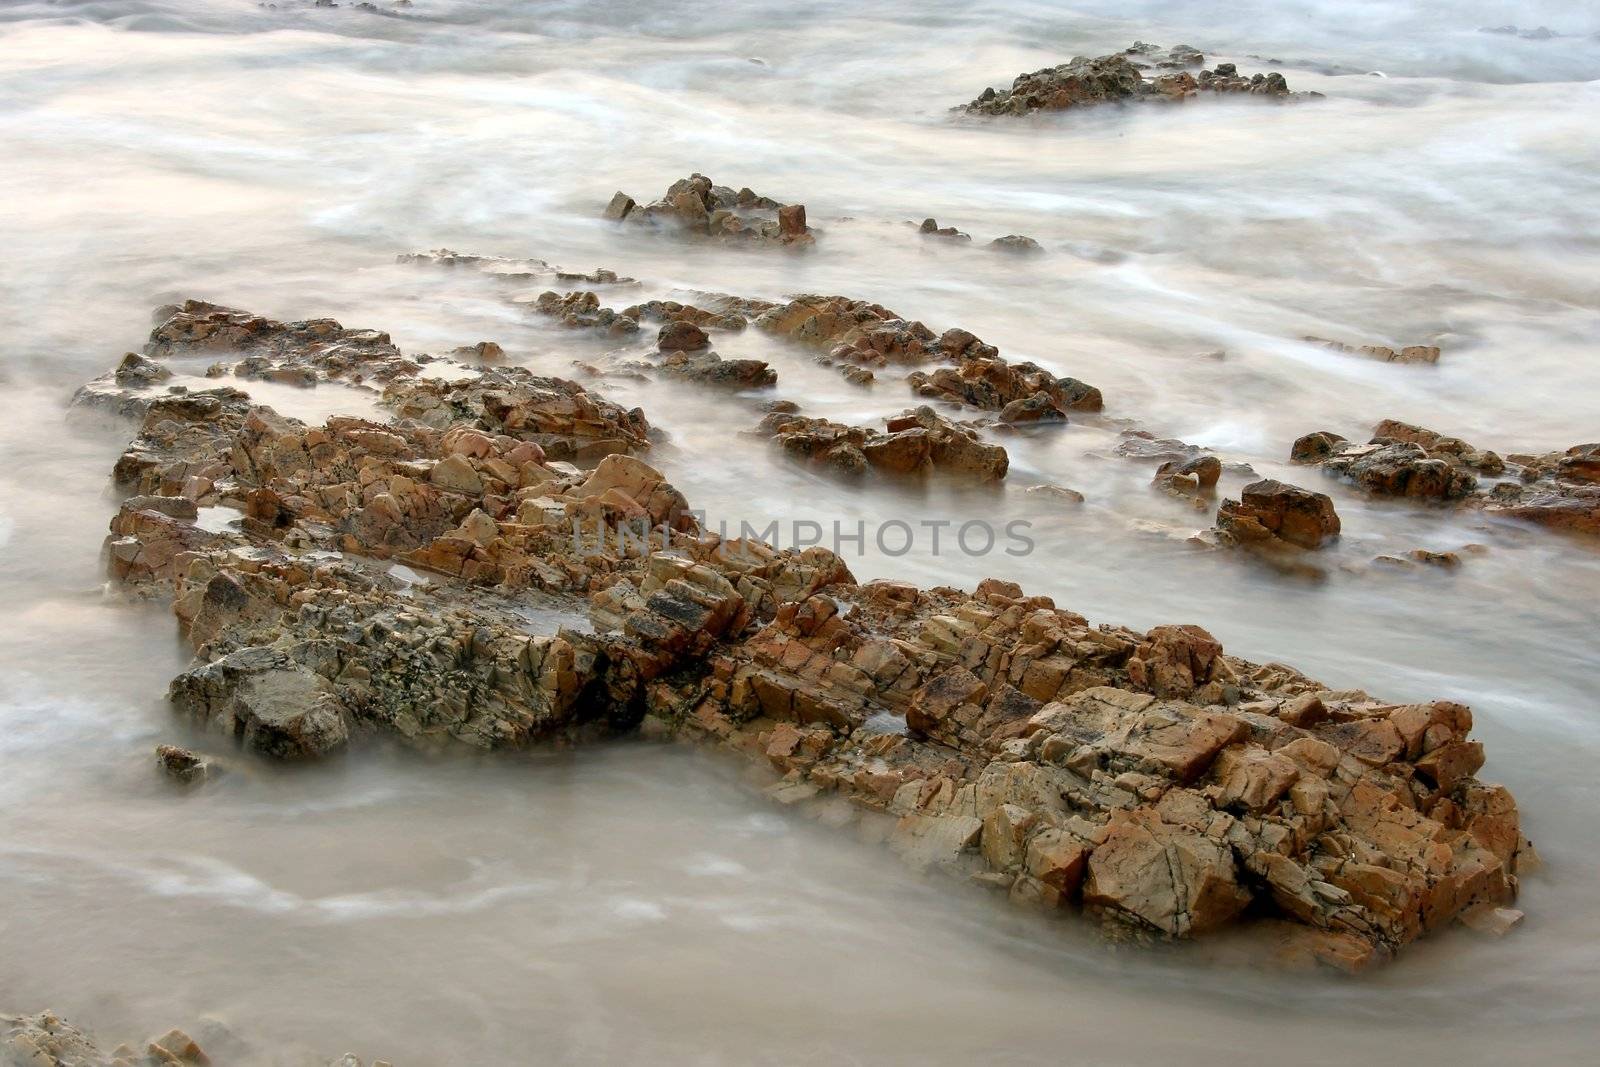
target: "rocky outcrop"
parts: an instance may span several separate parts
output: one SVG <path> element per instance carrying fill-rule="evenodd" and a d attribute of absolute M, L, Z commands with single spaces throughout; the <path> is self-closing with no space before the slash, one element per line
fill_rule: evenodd
<path fill-rule="evenodd" d="M 769 625 L 721 654 L 701 682 L 651 687 L 650 711 L 673 732 L 712 739 L 770 764 L 784 776 L 769 792 L 833 825 L 858 824 L 916 865 L 943 869 L 1005 892 L 1013 901 L 1050 910 L 1082 908 L 1118 936 L 1197 937 L 1256 913 L 1296 925 L 1295 947 L 1338 967 L 1359 968 L 1477 906 L 1502 907 L 1515 893 L 1515 869 L 1532 855 L 1506 818 L 1509 794 L 1469 778 L 1481 761 L 1466 709 L 1453 704 L 1390 705 L 1360 694 L 1332 693 L 1287 668 L 1255 666 L 1230 657 L 1199 627 L 1162 627 L 1145 634 L 1088 623 L 1008 584 L 990 580 L 972 594 L 884 583 L 838 588 L 782 609 Z"/>
<path fill-rule="evenodd" d="M 1500 454 L 1421 427 L 1387 419 L 1375 426 L 1370 442 L 1361 446 L 1327 430 L 1301 436 L 1291 447 L 1292 461 L 1318 465 L 1327 473 L 1344 478 L 1375 494 L 1460 503 L 1493 514 L 1580 533 L 1600 534 L 1600 444 L 1578 444 L 1564 451 L 1541 454 Z"/>
<path fill-rule="evenodd" d="M 1190 99 L 1205 93 L 1254 95 L 1277 100 L 1302 98 L 1319 94 L 1291 93 L 1284 77 L 1276 72 L 1241 75 L 1233 63 L 1220 63 L 1213 69 L 1193 74 L 1177 68 L 1200 65 L 1204 60 L 1199 52 L 1181 45 L 1166 53 L 1152 45 L 1137 43 L 1125 52 L 1093 58 L 1079 56 L 1062 65 L 1019 75 L 1008 90 L 986 89 L 973 101 L 955 110 L 984 115 L 1018 115 L 1043 110 L 1063 110 L 1107 103 L 1170 102 Z M 1143 72 L 1153 65 L 1168 71 L 1146 79 Z"/>
<path fill-rule="evenodd" d="M 886 843 L 911 864 L 957 874 L 1033 908 L 1086 911 L 1114 937 L 1186 939 L 1239 922 L 1276 922 L 1296 953 L 1352 969 L 1382 958 L 1431 929 L 1510 904 L 1531 857 L 1510 794 L 1473 777 L 1484 759 L 1465 706 L 1446 702 L 1394 705 L 1355 691 L 1331 691 L 1287 667 L 1239 660 L 1200 626 L 1163 626 L 1144 632 L 1100 625 L 993 578 L 972 591 L 857 581 L 833 552 L 723 540 L 703 530 L 680 493 L 635 455 L 609 451 L 589 471 L 555 461 L 528 435 L 581 394 L 487 368 L 427 408 L 431 421 L 334 419 L 312 428 L 253 405 L 221 401 L 145 418 L 125 469 L 138 489 L 115 518 L 110 545 L 115 573 L 144 593 L 167 592 L 197 659 L 171 686 L 175 707 L 260 754 L 286 760 L 327 756 L 374 733 L 420 747 L 503 748 L 632 732 L 720 746 L 773 771 L 772 798 Z M 923 408 L 851 447 L 886 470 L 937 468 L 936 441 L 967 451 L 973 470 L 1003 473 L 1003 454 Z M 1282 539 L 1326 532 L 1326 518 L 1287 493 L 1251 487 L 1252 520 Z M 777 410 L 766 432 L 828 435 L 834 428 Z M 440 394 L 394 380 L 394 408 Z M 201 522 L 210 509 L 233 509 L 237 520 Z"/>
<path fill-rule="evenodd" d="M 610 338 L 626 338 L 639 333 L 640 327 L 638 320 L 601 305 L 598 295 L 591 291 L 573 291 L 561 293 L 551 289 L 539 294 L 528 306 L 538 313 L 555 320 L 567 328 L 586 331 Z"/>
<path fill-rule="evenodd" d="M 0 1014 L 0 1026 L 4 1031 L 5 1044 L 0 1050 L 7 1065 L 14 1064 L 18 1067 L 170 1067 L 208 1067 L 213 1061 L 195 1041 L 182 1031 L 175 1029 L 145 1042 L 142 1052 L 124 1043 L 109 1052 L 102 1051 L 86 1033 L 49 1011 L 30 1016 L 12 1016 Z"/>
<path fill-rule="evenodd" d="M 755 327 L 825 350 L 829 359 L 848 366 L 879 369 L 895 365 L 949 364 L 930 371 L 916 370 L 906 378 L 917 395 L 959 403 L 998 413 L 1002 422 L 1063 421 L 1071 411 L 1094 412 L 1103 409 L 1101 391 L 1073 378 L 1056 376 L 1033 363 L 1008 363 L 997 350 L 967 331 L 956 327 L 937 334 L 918 320 L 909 320 L 879 305 L 837 296 L 799 296 L 785 304 L 743 302 L 739 307 L 752 313 Z"/>
<path fill-rule="evenodd" d="M 886 420 L 886 432 L 776 410 L 765 417 L 758 430 L 790 456 L 838 474 L 856 476 L 872 471 L 895 477 L 935 476 L 956 481 L 982 483 L 1003 480 L 1009 465 L 1008 455 L 1001 445 L 984 442 L 975 431 L 957 425 L 925 406 Z"/>
<path fill-rule="evenodd" d="M 1237 544 L 1257 545 L 1269 542 L 1279 542 L 1305 549 L 1319 549 L 1340 535 L 1341 523 L 1329 496 L 1270 479 L 1265 479 L 1244 486 L 1239 500 L 1225 500 L 1218 509 L 1216 530 Z"/>
<path fill-rule="evenodd" d="M 625 193 L 617 192 L 605 209 L 605 217 L 615 221 L 718 242 L 759 246 L 804 247 L 815 243 L 815 235 L 808 225 L 804 204 L 783 204 L 745 188 L 738 190 L 716 185 L 704 175 L 696 174 L 674 182 L 658 201 L 642 206 Z"/>

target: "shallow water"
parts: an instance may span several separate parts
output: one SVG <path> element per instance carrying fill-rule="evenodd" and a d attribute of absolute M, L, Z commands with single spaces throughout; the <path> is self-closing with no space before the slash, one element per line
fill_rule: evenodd
<path fill-rule="evenodd" d="M 1476 32 L 1509 21 L 1582 35 L 1600 30 L 1600 10 L 1579 4 L 1075 4 L 526 4 L 418 2 L 403 18 L 245 2 L 10 3 L 0 13 L 0 373 L 9 401 L 0 437 L 0 1009 L 54 1009 L 115 1040 L 221 1019 L 243 1044 L 236 1061 L 298 1063 L 350 1049 L 403 1064 L 640 1060 L 701 1063 L 874 1061 L 1275 1062 L 1423 1062 L 1584 1056 L 1595 1034 L 1600 708 L 1594 693 L 1600 553 L 1594 544 L 1508 524 L 1367 500 L 1300 470 L 1334 496 L 1346 528 L 1326 581 L 1290 578 L 1185 544 L 1209 518 L 1147 487 L 1152 464 L 1107 457 L 1128 423 L 1285 476 L 1288 442 L 1321 427 L 1355 438 L 1384 416 L 1408 419 L 1507 452 L 1600 439 L 1599 42 L 1579 36 L 1532 42 Z M 154 305 L 192 295 L 286 319 L 322 316 L 389 331 L 408 354 L 495 339 L 515 361 L 558 374 L 609 349 L 511 307 L 505 281 L 393 262 L 396 253 L 441 246 L 630 274 L 645 287 L 600 291 L 614 307 L 688 288 L 763 296 L 818 290 L 874 299 L 939 329 L 954 325 L 1104 390 L 1106 416 L 1005 439 L 1014 468 L 1003 493 L 858 491 L 785 465 L 744 436 L 766 398 L 617 380 L 600 385 L 671 435 L 652 458 L 711 520 L 830 524 L 1028 519 L 1037 548 L 1026 556 L 864 552 L 855 573 L 961 584 L 1000 574 L 1101 621 L 1202 623 L 1235 652 L 1398 699 L 1452 697 L 1472 703 L 1490 758 L 1482 776 L 1511 786 L 1548 867 L 1524 883 L 1525 925 L 1502 942 L 1447 934 L 1360 981 L 1268 974 L 1196 954 L 1111 954 L 1070 923 L 1049 923 L 903 871 L 888 857 L 767 809 L 719 760 L 642 745 L 520 758 L 428 762 L 375 750 L 323 767 L 286 771 L 244 760 L 198 792 L 176 795 L 149 768 L 151 745 L 193 739 L 161 700 L 186 658 L 167 611 L 106 596 L 97 552 L 112 509 L 105 477 L 129 429 L 64 418 L 70 391 L 142 343 Z M 1021 72 L 1138 40 L 1192 45 L 1253 70 L 1257 53 L 1327 100 L 1288 108 L 1233 101 L 986 124 L 953 121 L 945 109 Z M 596 217 L 615 188 L 647 200 L 689 170 L 805 204 L 824 245 L 805 257 L 695 248 L 618 233 Z M 752 334 L 717 341 L 722 355 L 767 358 L 809 412 L 870 421 L 910 400 L 892 380 L 861 391 L 789 346 Z M 1299 344 L 1306 333 L 1359 343 L 1440 343 L 1438 367 L 1385 366 Z M 232 382 L 303 418 L 370 410 L 370 394 Z M 1487 545 L 1456 573 L 1397 574 L 1366 566 L 1375 554 Z M 1018 263 L 976 247 L 1006 232 L 1035 236 L 1049 254 Z M 929 244 L 904 223 L 931 215 L 974 235 L 974 247 Z M 1049 505 L 1023 490 L 1048 481 L 1084 492 L 1083 506 Z"/>

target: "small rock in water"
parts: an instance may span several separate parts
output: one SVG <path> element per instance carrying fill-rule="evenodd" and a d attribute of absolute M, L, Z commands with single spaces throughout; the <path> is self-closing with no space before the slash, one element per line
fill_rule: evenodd
<path fill-rule="evenodd" d="M 1044 252 L 1042 246 L 1033 238 L 1022 235 L 1011 234 L 997 238 L 990 242 L 987 247 L 994 250 L 1026 255 Z"/>
<path fill-rule="evenodd" d="M 210 762 L 191 750 L 171 745 L 159 745 L 156 750 L 157 763 L 161 770 L 170 777 L 180 782 L 191 783 L 205 780 L 210 774 Z"/>

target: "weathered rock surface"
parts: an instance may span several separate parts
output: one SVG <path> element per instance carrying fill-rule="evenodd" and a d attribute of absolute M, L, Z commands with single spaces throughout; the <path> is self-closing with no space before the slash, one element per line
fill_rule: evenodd
<path fill-rule="evenodd" d="M 909 862 L 969 877 L 1031 907 L 1086 910 L 1116 936 L 1192 938 L 1241 920 L 1286 924 L 1296 953 L 1355 969 L 1460 916 L 1487 923 L 1515 897 L 1518 869 L 1532 859 L 1510 794 L 1473 777 L 1484 759 L 1465 706 L 1445 702 L 1393 705 L 1357 692 L 1331 691 L 1287 667 L 1238 660 L 1199 626 L 1164 626 L 1142 633 L 1089 621 L 993 578 L 972 593 L 889 582 L 858 584 L 837 555 L 719 539 L 702 531 L 681 494 L 636 456 L 610 451 L 589 472 L 550 460 L 523 432 L 578 394 L 481 371 L 481 380 L 456 382 L 429 422 L 339 419 L 311 428 L 236 399 L 148 414 L 118 478 L 144 494 L 127 499 L 110 537 L 114 572 L 144 593 L 168 592 L 197 661 L 172 684 L 175 705 L 268 756 L 320 756 L 375 733 L 420 746 L 511 747 L 637 730 L 723 746 L 777 772 L 772 798 L 884 840 Z M 932 411 L 915 411 L 857 449 L 889 468 L 922 464 L 921 444 L 948 429 Z M 1327 533 L 1327 516 L 1298 497 L 1262 490 L 1252 522 L 1302 540 Z M 237 523 L 198 525 L 201 509 L 237 508 Z"/>
<path fill-rule="evenodd" d="M 1203 55 L 1183 45 L 1164 53 L 1154 46 L 1138 43 L 1124 52 L 1093 58 L 1079 56 L 1062 65 L 1019 75 L 1008 90 L 987 89 L 973 101 L 955 110 L 984 115 L 1018 115 L 1043 110 L 1062 110 L 1114 102 L 1170 102 L 1191 99 L 1203 93 L 1255 95 L 1279 100 L 1318 95 L 1291 92 L 1284 77 L 1276 72 L 1241 75 L 1233 63 L 1223 63 L 1195 75 L 1178 68 L 1202 64 Z M 1168 70 L 1147 79 L 1142 71 L 1153 65 Z"/>
<path fill-rule="evenodd" d="M 1005 422 L 1064 421 L 1070 411 L 1093 412 L 1103 409 L 1101 391 L 1071 377 L 1058 377 L 1031 362 L 1009 363 L 995 349 L 964 329 L 953 328 L 937 334 L 918 320 L 909 320 L 880 305 L 844 297 L 806 295 L 782 304 L 754 301 L 739 302 L 738 308 L 750 314 L 756 327 L 826 351 L 828 359 L 846 366 L 879 369 L 895 365 L 949 364 L 930 371 L 916 370 L 906 378 L 916 394 L 993 411 Z"/>
<path fill-rule="evenodd" d="M 1321 548 L 1339 535 L 1341 524 L 1331 499 L 1326 495 L 1274 480 L 1265 479 L 1244 486 L 1239 500 L 1225 500 L 1218 509 L 1216 529 L 1230 540 L 1242 544 L 1260 544 L 1264 542 L 1281 542 L 1307 549 Z"/>
<path fill-rule="evenodd" d="M 975 431 L 957 425 L 925 406 L 886 420 L 887 432 L 779 411 L 772 412 L 763 419 L 758 431 L 772 440 L 791 457 L 845 475 L 859 475 L 871 470 L 895 477 L 920 477 L 933 475 L 958 481 L 983 483 L 1003 480 L 1009 465 L 1008 455 L 1001 445 L 984 442 Z"/>
<path fill-rule="evenodd" d="M 642 206 L 624 192 L 616 193 L 605 210 L 605 217 L 618 222 L 649 227 L 694 238 L 754 246 L 805 247 L 815 243 L 815 235 L 807 223 L 805 207 L 799 204 L 783 204 L 745 188 L 738 190 L 716 185 L 705 175 L 694 174 L 673 183 L 658 201 Z"/>
<path fill-rule="evenodd" d="M 1368 445 L 1358 445 L 1329 430 L 1310 433 L 1296 440 L 1291 449 L 1292 461 L 1319 465 L 1326 473 L 1346 478 L 1375 494 L 1454 502 L 1495 514 L 1580 533 L 1600 534 L 1600 444 L 1579 444 L 1561 452 L 1500 454 L 1424 428 L 1388 419 L 1378 424 Z"/>

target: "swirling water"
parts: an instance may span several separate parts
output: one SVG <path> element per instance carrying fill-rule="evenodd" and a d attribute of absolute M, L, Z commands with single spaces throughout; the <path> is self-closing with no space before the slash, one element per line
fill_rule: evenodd
<path fill-rule="evenodd" d="M 1580 1058 L 1595 1033 L 1599 720 L 1600 555 L 1592 543 L 1469 516 L 1374 502 L 1329 484 L 1346 525 L 1327 580 L 1314 584 L 1192 549 L 1182 538 L 1206 519 L 1148 488 L 1150 465 L 1105 456 L 1122 424 L 1182 438 L 1277 475 L 1294 436 L 1323 427 L 1357 437 L 1382 417 L 1404 418 L 1501 450 L 1542 450 L 1600 438 L 1600 147 L 1591 122 L 1600 98 L 1600 13 L 1591 3 L 1253 3 L 522 3 L 425 0 L 386 14 L 229 0 L 101 2 L 0 7 L 0 376 L 7 402 L 0 443 L 0 1007 L 57 1010 L 118 1039 L 219 1018 L 239 1037 L 241 1062 L 296 1063 L 349 1048 L 404 1064 L 643 1059 L 660 1062 L 1152 1061 L 1471 1062 L 1512 1054 Z M 1028 519 L 1037 545 L 1028 556 L 863 552 L 856 573 L 966 584 L 998 573 L 1101 621 L 1202 623 L 1232 651 L 1396 698 L 1454 697 L 1472 703 L 1490 758 L 1483 776 L 1512 786 L 1548 865 L 1524 884 L 1525 926 L 1500 942 L 1446 933 L 1360 981 L 1275 975 L 1199 954 L 1111 954 L 1069 923 L 1048 923 L 904 872 L 887 857 L 766 809 L 721 761 L 640 745 L 510 759 L 425 761 L 372 750 L 324 767 L 284 770 L 244 761 L 204 790 L 177 796 L 148 767 L 154 742 L 192 739 L 160 697 L 187 658 L 165 610 L 107 596 L 99 559 L 110 466 L 129 430 L 65 419 L 69 392 L 141 343 L 153 305 L 191 295 L 290 319 L 320 315 L 388 330 L 408 352 L 496 339 L 517 362 L 558 374 L 606 349 L 512 308 L 493 279 L 395 264 L 395 253 L 440 245 L 631 274 L 650 296 L 701 288 L 768 297 L 813 290 L 871 298 L 941 329 L 952 325 L 1105 390 L 1107 417 L 1007 439 L 1014 470 L 1001 494 L 860 492 L 786 465 L 741 435 L 757 418 L 754 398 L 652 383 L 604 383 L 671 435 L 654 460 L 710 516 L 738 522 Z M 1278 70 L 1325 100 L 1284 108 L 1237 100 L 982 124 L 953 120 L 946 109 L 1022 72 L 1140 38 Z M 747 253 L 629 237 L 597 218 L 615 188 L 646 199 L 691 170 L 807 205 L 826 242 L 808 256 Z M 905 406 L 895 382 L 859 391 L 797 350 L 751 334 L 719 343 L 720 352 L 772 360 L 783 394 L 818 412 L 869 420 Z M 1303 334 L 1394 344 L 1436 339 L 1446 352 L 1438 367 L 1380 366 L 1302 344 Z M 904 222 L 932 215 L 979 238 L 1026 232 L 1049 250 L 1028 261 L 923 240 Z M 1364 566 L 1376 554 L 1485 544 L 1457 573 L 1398 574 Z M 315 417 L 367 401 L 323 389 L 281 401 Z M 1022 490 L 1047 481 L 1083 491 L 1083 506 L 1046 505 Z M 1568 34 L 1544 41 L 1478 32 L 1510 21 Z"/>

